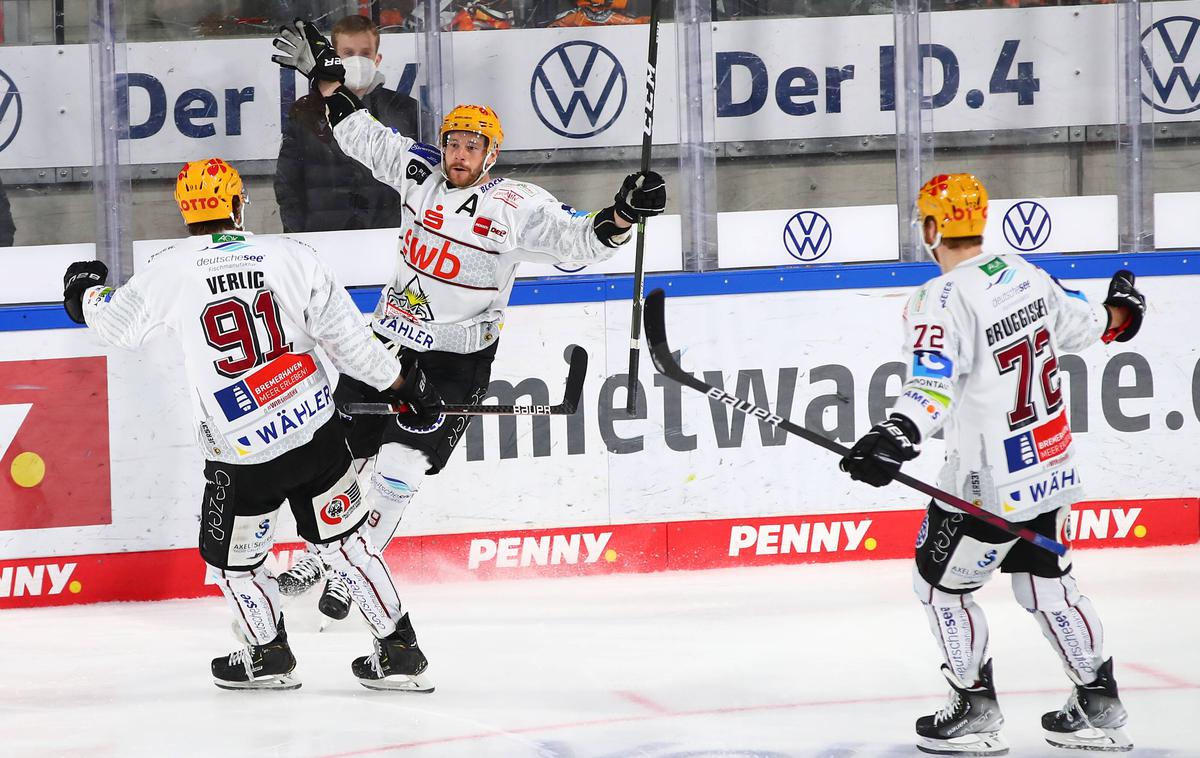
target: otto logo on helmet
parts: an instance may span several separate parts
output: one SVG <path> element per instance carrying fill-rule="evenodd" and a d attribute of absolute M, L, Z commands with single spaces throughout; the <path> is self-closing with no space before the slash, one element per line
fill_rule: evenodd
<path fill-rule="evenodd" d="M 186 163 L 178 174 L 175 192 L 175 199 L 186 223 L 191 224 L 217 220 L 230 220 L 240 229 L 244 206 L 247 202 L 241 177 L 233 167 L 218 157 Z"/>

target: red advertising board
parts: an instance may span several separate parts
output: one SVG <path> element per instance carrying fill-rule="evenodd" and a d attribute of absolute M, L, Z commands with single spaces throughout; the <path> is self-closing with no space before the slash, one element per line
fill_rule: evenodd
<path fill-rule="evenodd" d="M 106 358 L 102 356 L 40 360 L 0 361 L 0 531 L 108 524 L 112 522 Z"/>
<path fill-rule="evenodd" d="M 776 564 L 910 558 L 923 511 L 893 511 L 544 529 L 506 532 L 398 537 L 388 547 L 384 554 L 395 575 L 402 580 L 431 582 L 469 579 L 528 578 L 754 566 Z M 206 584 L 206 568 L 194 548 L 161 551 L 0 561 L 0 608 L 41 606 L 121 600 L 153 600 L 217 594 L 216 586 Z M 1146 547 L 1200 543 L 1200 499 L 1174 499 L 1081 502 L 1075 507 L 1072 520 L 1072 548 Z M 288 568 L 302 552 L 302 544 L 276 545 L 267 565 L 275 572 Z"/>

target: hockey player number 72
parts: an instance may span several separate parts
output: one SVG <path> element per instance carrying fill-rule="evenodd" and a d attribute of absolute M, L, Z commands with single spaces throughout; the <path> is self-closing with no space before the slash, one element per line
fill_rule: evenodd
<path fill-rule="evenodd" d="M 253 298 L 253 308 L 238 297 L 231 297 L 208 304 L 200 317 L 207 344 L 223 352 L 238 351 L 239 355 L 222 357 L 214 362 L 214 369 L 223 376 L 234 378 L 254 367 L 272 360 L 290 351 L 292 346 L 286 339 L 281 326 L 278 307 L 270 290 L 259 290 Z M 258 334 L 253 321 L 254 316 L 263 322 L 270 344 L 265 352 L 260 348 Z"/>
<path fill-rule="evenodd" d="M 994 351 L 994 359 L 1001 375 L 1016 371 L 1018 381 L 1014 408 L 1007 414 L 1010 430 L 1014 431 L 1034 423 L 1039 416 L 1032 400 L 1033 363 L 1035 358 L 1048 352 L 1048 356 L 1041 366 L 1039 377 L 1048 415 L 1053 416 L 1064 403 L 1058 376 L 1058 361 L 1051 344 L 1049 331 L 1044 327 L 1037 329 L 1032 338 L 1027 335 L 1016 341 Z"/>

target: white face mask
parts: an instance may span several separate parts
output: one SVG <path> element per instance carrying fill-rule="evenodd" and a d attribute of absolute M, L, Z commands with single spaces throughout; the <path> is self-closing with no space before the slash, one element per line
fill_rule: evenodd
<path fill-rule="evenodd" d="M 346 72 L 345 85 L 352 90 L 365 90 L 373 81 L 378 70 L 374 59 L 361 56 L 354 56 L 341 59 Z"/>

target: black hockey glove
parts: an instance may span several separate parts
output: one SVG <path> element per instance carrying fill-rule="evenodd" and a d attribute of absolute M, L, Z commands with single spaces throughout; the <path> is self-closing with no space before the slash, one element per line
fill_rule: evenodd
<path fill-rule="evenodd" d="M 632 173 L 624 179 L 621 188 L 615 196 L 614 212 L 630 224 L 636 223 L 640 220 L 658 215 L 664 212 L 667 200 L 665 183 L 661 175 L 653 171 Z"/>
<path fill-rule="evenodd" d="M 1103 342 L 1108 343 L 1113 341 L 1126 342 L 1136 335 L 1141 327 L 1146 307 L 1145 297 L 1134 286 L 1135 275 L 1126 269 L 1115 273 L 1111 281 L 1104 305 L 1126 309 L 1128 317 L 1121 328 L 1107 328 L 1102 338 Z"/>
<path fill-rule="evenodd" d="M 108 275 L 108 268 L 102 261 L 89 261 L 75 262 L 69 265 L 64 276 L 64 307 L 69 317 L 77 324 L 86 324 L 82 307 L 82 297 L 86 290 L 94 286 L 104 285 Z"/>
<path fill-rule="evenodd" d="M 903 463 L 920 455 L 919 432 L 911 420 L 901 414 L 892 414 L 889 419 L 874 426 L 869 432 L 859 439 L 840 463 L 841 470 L 850 474 L 851 478 L 880 488 L 891 482 Z"/>
<path fill-rule="evenodd" d="M 295 69 L 312 81 L 317 80 L 343 82 L 345 78 L 345 70 L 340 58 L 331 44 L 310 22 L 297 18 L 290 27 L 286 25 L 280 28 L 278 36 L 273 40 L 273 46 L 282 53 L 272 56 L 272 61 L 283 67 Z"/>
<path fill-rule="evenodd" d="M 418 353 L 403 349 L 400 354 L 401 372 L 405 378 L 403 384 L 398 388 L 384 391 L 385 398 L 390 404 L 406 406 L 407 410 L 397 414 L 397 422 L 404 426 L 423 429 L 433 426 L 442 415 L 438 409 L 443 403 L 440 395 L 421 369 L 418 360 Z"/>

